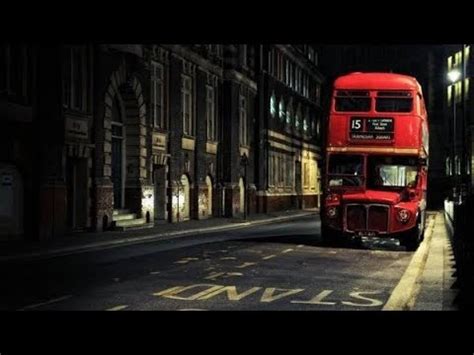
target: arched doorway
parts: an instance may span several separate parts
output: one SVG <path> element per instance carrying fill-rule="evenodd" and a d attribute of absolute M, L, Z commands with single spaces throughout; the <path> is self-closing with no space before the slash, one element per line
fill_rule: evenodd
<path fill-rule="evenodd" d="M 0 241 L 2 238 L 2 234 L 5 236 L 17 236 L 23 234 L 23 204 L 24 200 L 23 181 L 21 174 L 15 166 L 0 163 Z"/>
<path fill-rule="evenodd" d="M 111 177 L 113 185 L 113 200 L 115 209 L 121 209 L 124 205 L 125 159 L 125 142 L 124 111 L 122 105 L 122 103 L 117 94 L 116 94 L 113 101 L 111 123 L 111 138 L 112 136 L 111 149 Z"/>
<path fill-rule="evenodd" d="M 180 183 L 180 187 L 178 199 L 178 204 L 179 216 L 178 220 L 189 220 L 190 210 L 190 187 L 189 180 L 187 176 L 183 174 L 181 177 Z"/>
<path fill-rule="evenodd" d="M 207 213 L 208 217 L 210 217 L 214 214 L 212 212 L 213 210 L 213 192 L 212 181 L 210 177 L 211 176 L 206 176 L 207 194 Z"/>
<path fill-rule="evenodd" d="M 239 179 L 239 183 L 240 201 L 240 213 L 246 214 L 245 213 L 245 187 L 244 180 L 242 177 Z"/>
<path fill-rule="evenodd" d="M 167 188 L 167 166 L 162 164 L 160 165 L 155 165 L 153 172 L 154 194 L 154 216 L 155 220 L 166 220 L 166 208 L 167 198 L 166 194 Z"/>

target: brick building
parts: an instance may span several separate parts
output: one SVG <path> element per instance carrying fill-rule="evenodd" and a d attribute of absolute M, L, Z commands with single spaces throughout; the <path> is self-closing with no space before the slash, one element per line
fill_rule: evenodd
<path fill-rule="evenodd" d="M 98 44 L 49 46 L 11 44 L 0 47 L 0 183 L 0 239 L 20 238 L 45 239 L 73 231 L 151 226 L 155 223 L 173 222 L 214 217 L 241 217 L 251 213 L 316 206 L 319 189 L 317 181 L 319 152 L 318 134 L 320 125 L 319 89 L 322 79 L 317 67 L 315 48 L 307 46 L 271 45 L 123 45 Z M 285 108 L 275 113 L 277 102 Z"/>

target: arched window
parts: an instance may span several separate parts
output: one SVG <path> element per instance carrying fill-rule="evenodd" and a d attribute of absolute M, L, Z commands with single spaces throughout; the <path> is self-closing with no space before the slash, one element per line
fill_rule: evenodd
<path fill-rule="evenodd" d="M 460 158 L 457 154 L 455 157 L 455 174 L 457 175 L 461 175 L 461 163 Z"/>
<path fill-rule="evenodd" d="M 298 106 L 295 117 L 295 127 L 298 131 L 299 130 L 303 127 L 302 126 L 301 108 L 299 104 Z"/>
<path fill-rule="evenodd" d="M 305 116 L 303 120 L 303 130 L 306 135 L 308 133 L 309 125 L 309 112 L 308 107 L 305 111 Z"/>
<path fill-rule="evenodd" d="M 447 176 L 451 176 L 451 163 L 449 155 L 446 159 L 445 166 L 446 170 L 446 174 Z"/>
<path fill-rule="evenodd" d="M 280 100 L 279 107 L 279 116 L 280 118 L 284 123 L 285 119 L 285 115 L 286 113 L 285 108 L 285 104 L 283 98 Z"/>
<path fill-rule="evenodd" d="M 275 117 L 276 113 L 276 98 L 274 93 L 272 93 L 272 95 L 270 99 L 270 113 L 272 117 Z"/>
<path fill-rule="evenodd" d="M 291 101 L 288 104 L 286 114 L 286 122 L 289 126 L 291 123 L 291 122 L 293 115 L 292 107 L 293 105 Z"/>

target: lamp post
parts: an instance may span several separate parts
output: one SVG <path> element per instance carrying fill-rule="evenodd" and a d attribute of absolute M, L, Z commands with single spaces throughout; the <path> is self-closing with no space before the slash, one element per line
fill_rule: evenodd
<path fill-rule="evenodd" d="M 454 182 L 453 195 L 453 199 L 456 203 L 457 195 L 458 181 L 457 176 L 458 176 L 457 171 L 457 157 L 456 150 L 457 128 L 456 105 L 455 87 L 453 87 L 452 99 L 453 99 L 452 106 L 453 104 L 453 158 L 452 160 L 454 168 Z M 461 76 L 461 72 L 457 69 L 453 69 L 448 72 L 448 78 L 453 85 L 458 81 Z"/>
<path fill-rule="evenodd" d="M 241 158 L 241 164 L 244 168 L 244 218 L 246 221 L 247 217 L 247 174 L 248 158 L 246 154 L 244 153 Z"/>
<path fill-rule="evenodd" d="M 180 205 L 179 207 L 180 193 L 181 182 L 178 178 L 178 180 L 176 180 L 177 187 L 176 196 L 177 214 L 177 222 L 180 222 Z"/>

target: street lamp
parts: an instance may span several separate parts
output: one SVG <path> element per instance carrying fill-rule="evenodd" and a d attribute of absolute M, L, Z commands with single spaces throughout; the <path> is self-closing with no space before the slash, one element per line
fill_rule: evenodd
<path fill-rule="evenodd" d="M 457 175 L 457 156 L 456 151 L 457 129 L 456 106 L 455 88 L 453 87 L 452 97 L 453 101 L 452 103 L 453 107 L 453 157 L 452 162 L 454 169 L 453 168 L 454 176 L 453 201 L 456 201 L 457 197 L 457 180 L 458 182 Z M 453 69 L 447 73 L 448 78 L 453 85 L 459 80 L 461 76 L 461 72 L 457 69 Z"/>

